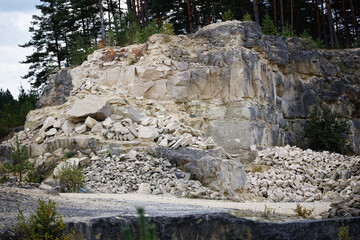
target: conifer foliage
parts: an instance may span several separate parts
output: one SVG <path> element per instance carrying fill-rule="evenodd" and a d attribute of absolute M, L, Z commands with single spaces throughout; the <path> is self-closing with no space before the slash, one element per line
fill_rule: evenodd
<path fill-rule="evenodd" d="M 269 15 L 270 14 L 266 14 L 262 22 L 261 30 L 263 34 L 268 35 L 276 35 L 277 33 L 277 31 L 274 24 Z"/>

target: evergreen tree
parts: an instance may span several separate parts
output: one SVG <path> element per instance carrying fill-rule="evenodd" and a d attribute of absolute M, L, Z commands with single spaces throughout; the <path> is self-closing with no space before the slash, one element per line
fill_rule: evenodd
<path fill-rule="evenodd" d="M 6 162 L 4 165 L 7 170 L 12 173 L 18 173 L 19 175 L 19 181 L 22 182 L 22 174 L 29 170 L 33 169 L 34 164 L 30 163 L 28 160 L 29 155 L 25 146 L 21 146 L 20 142 L 19 141 L 17 137 L 16 140 L 15 145 L 11 145 L 11 150 L 10 157 L 13 162 L 12 165 L 10 162 Z"/>
<path fill-rule="evenodd" d="M 277 31 L 274 24 L 269 15 L 270 14 L 266 14 L 262 22 L 261 30 L 264 35 L 276 35 L 277 33 Z"/>
<path fill-rule="evenodd" d="M 45 83 L 50 76 L 58 71 L 64 64 L 66 53 L 66 45 L 64 44 L 66 36 L 64 30 L 64 21 L 68 16 L 68 12 L 66 0 L 41 0 L 42 4 L 35 7 L 41 12 L 41 15 L 34 15 L 32 25 L 29 30 L 33 34 L 31 41 L 19 46 L 24 48 L 31 47 L 36 50 L 31 55 L 27 56 L 25 61 L 20 63 L 31 64 L 29 71 L 23 78 L 25 79 L 29 79 L 33 87 L 39 87 Z"/>

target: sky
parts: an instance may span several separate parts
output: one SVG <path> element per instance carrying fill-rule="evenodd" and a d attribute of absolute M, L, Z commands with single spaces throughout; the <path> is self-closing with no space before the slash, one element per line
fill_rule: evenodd
<path fill-rule="evenodd" d="M 40 4 L 40 0 L 0 0 L 0 88 L 4 90 L 9 89 L 13 96 L 16 98 L 19 92 L 18 89 L 21 85 L 26 89 L 30 89 L 30 85 L 27 80 L 20 78 L 28 72 L 28 65 L 18 63 L 26 59 L 25 55 L 29 55 L 33 52 L 31 48 L 22 48 L 17 45 L 27 43 L 31 39 L 31 35 L 28 31 L 33 14 L 38 14 L 34 6 Z"/>

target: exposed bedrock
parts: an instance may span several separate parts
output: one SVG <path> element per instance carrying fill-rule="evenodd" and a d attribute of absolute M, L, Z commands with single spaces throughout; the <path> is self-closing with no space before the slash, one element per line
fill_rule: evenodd
<path fill-rule="evenodd" d="M 359 75 L 360 49 L 342 50 L 317 50 L 304 47 L 300 39 L 261 35 L 260 27 L 252 22 L 231 21 L 207 26 L 193 35 L 185 36 L 174 36 L 154 35 L 144 45 L 134 45 L 123 48 L 118 47 L 106 48 L 95 52 L 80 66 L 59 72 L 52 80 L 46 89 L 40 101 L 42 106 L 58 104 L 65 102 L 64 97 L 69 95 L 69 88 L 73 87 L 72 92 L 77 93 L 86 90 L 92 92 L 102 90 L 105 94 L 108 88 L 118 92 L 160 101 L 167 100 L 174 101 L 185 107 L 187 112 L 203 118 L 205 124 L 202 126 L 208 136 L 212 136 L 215 141 L 231 153 L 242 153 L 252 145 L 263 146 L 273 146 L 279 144 L 292 144 L 307 148 L 307 142 L 303 139 L 302 130 L 310 112 L 316 108 L 329 108 L 349 120 L 351 127 L 345 151 L 349 154 L 358 154 L 360 150 L 360 96 Z M 143 56 L 139 58 L 133 56 L 136 51 L 142 52 Z"/>
<path fill-rule="evenodd" d="M 171 239 L 175 240 L 179 239 L 227 239 L 231 240 L 240 239 L 265 240 L 282 239 L 321 240 L 338 240 L 339 227 L 343 224 L 349 226 L 349 237 L 352 239 L 358 239 L 360 232 L 359 226 L 360 222 L 360 218 L 334 219 L 328 220 L 306 221 L 301 221 L 282 223 L 259 222 L 241 218 L 237 218 L 232 215 L 223 213 L 180 215 L 177 212 L 176 216 L 168 215 L 161 215 L 148 217 L 147 220 L 156 225 L 158 239 Z M 67 229 L 76 231 L 81 233 L 82 237 L 86 239 L 122 239 L 122 228 L 127 225 L 131 227 L 134 234 L 138 236 L 137 218 L 134 216 L 117 216 L 115 217 L 101 218 L 71 223 L 67 223 Z"/>

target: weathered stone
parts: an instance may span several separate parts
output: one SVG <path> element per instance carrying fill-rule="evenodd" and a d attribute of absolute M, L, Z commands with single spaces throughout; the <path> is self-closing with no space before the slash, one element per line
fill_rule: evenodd
<path fill-rule="evenodd" d="M 89 116 L 99 121 L 105 120 L 106 118 L 110 116 L 111 112 L 111 108 L 109 103 L 107 99 L 103 98 L 93 95 L 86 95 L 84 99 L 78 99 L 74 104 L 67 112 L 67 116 L 68 120 L 70 120 L 74 122 L 79 122 L 83 121 Z"/>
<path fill-rule="evenodd" d="M 75 127 L 75 125 L 72 121 L 66 120 L 62 126 L 61 128 L 63 132 L 64 132 L 66 136 L 69 136 L 71 134 Z"/>
<path fill-rule="evenodd" d="M 103 129 L 103 125 L 99 122 L 95 124 L 91 130 L 92 133 L 96 133 L 98 134 L 102 133 Z"/>
<path fill-rule="evenodd" d="M 85 125 L 90 129 L 92 129 L 98 122 L 94 119 L 89 116 L 88 116 L 85 121 Z"/>
<path fill-rule="evenodd" d="M 87 128 L 88 127 L 84 124 L 82 124 L 78 123 L 75 127 L 75 132 L 79 134 L 81 134 L 85 132 L 86 132 Z"/>
<path fill-rule="evenodd" d="M 46 132 L 45 133 L 45 134 L 47 137 L 55 135 L 57 132 L 56 128 L 52 128 L 50 129 Z"/>
<path fill-rule="evenodd" d="M 152 126 L 148 127 L 143 126 L 139 126 L 138 133 L 138 138 L 145 141 L 154 141 L 159 135 L 159 133 L 156 127 Z"/>

